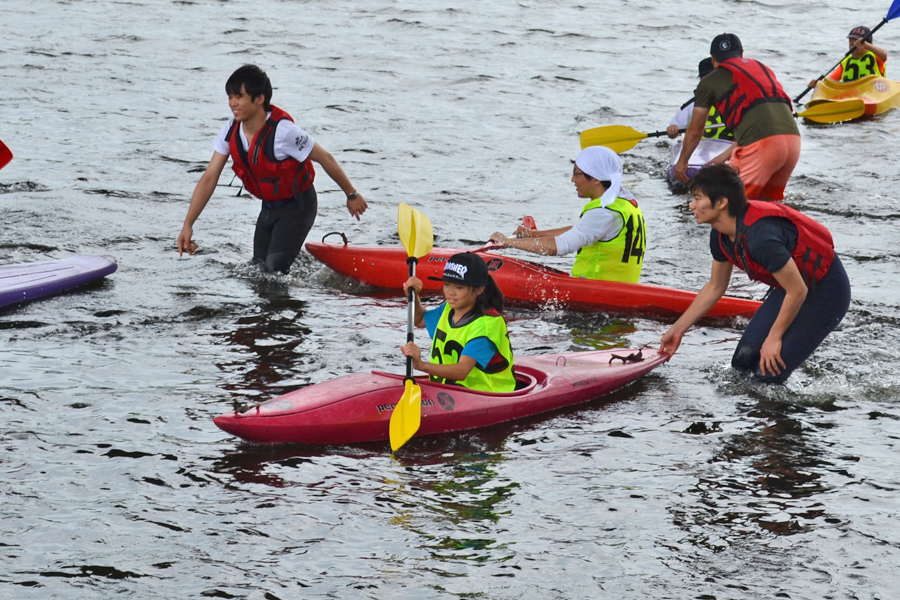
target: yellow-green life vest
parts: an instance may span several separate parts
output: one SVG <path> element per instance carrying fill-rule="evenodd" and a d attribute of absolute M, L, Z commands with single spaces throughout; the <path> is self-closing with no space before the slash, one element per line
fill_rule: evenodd
<path fill-rule="evenodd" d="M 504 318 L 500 315 L 483 314 L 462 326 L 453 326 L 450 321 L 451 305 L 445 303 L 435 331 L 431 352 L 431 364 L 457 364 L 465 346 L 468 342 L 484 336 L 495 344 L 500 355 L 500 360 L 496 357 L 485 371 L 476 363 L 464 381 L 453 381 L 431 375 L 431 380 L 441 383 L 461 385 L 470 389 L 489 392 L 510 392 L 515 390 L 515 379 L 513 371 L 513 355 Z"/>
<path fill-rule="evenodd" d="M 846 57 L 841 63 L 843 71 L 840 82 L 851 82 L 869 75 L 885 76 L 879 67 L 876 55 L 870 51 L 865 52 L 858 60 L 851 55 Z"/>
<path fill-rule="evenodd" d="M 578 277 L 635 283 L 639 281 L 643 263 L 643 257 L 646 247 L 646 228 L 640 209 L 629 201 L 618 197 L 614 202 L 605 208 L 620 213 L 625 225 L 616 237 L 608 241 L 598 241 L 589 246 L 582 247 L 578 252 L 572 271 L 572 277 Z M 589 210 L 604 210 L 600 198 L 587 202 L 582 210 L 581 217 Z"/>
<path fill-rule="evenodd" d="M 715 106 L 710 106 L 709 115 L 705 124 L 708 126 L 721 124 L 723 127 L 704 129 L 703 138 L 712 139 L 733 140 L 734 138 L 732 131 L 728 127 L 724 126 L 724 120 L 721 114 Z"/>

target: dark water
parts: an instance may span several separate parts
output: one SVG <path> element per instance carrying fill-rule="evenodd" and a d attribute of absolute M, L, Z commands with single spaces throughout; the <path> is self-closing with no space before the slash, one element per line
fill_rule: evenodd
<path fill-rule="evenodd" d="M 80 291 L 0 311 L 0 598 L 659 598 L 897 598 L 900 414 L 897 160 L 900 111 L 846 126 L 801 125 L 804 149 L 786 200 L 830 227 L 853 285 L 853 304 L 843 324 L 784 388 L 762 387 L 735 377 L 727 366 L 743 323 L 719 323 L 692 330 L 675 359 L 626 390 L 575 409 L 481 431 L 412 442 L 393 460 L 384 445 L 320 448 L 247 446 L 215 429 L 211 419 L 237 401 L 254 401 L 360 369 L 401 370 L 406 311 L 401 297 L 368 291 L 329 272 L 304 253 L 289 277 L 262 277 L 247 265 L 257 205 L 223 184 L 194 230 L 203 252 L 180 260 L 173 247 L 194 185 L 211 154 L 211 141 L 227 114 L 223 81 L 242 62 L 264 65 L 276 85 L 275 100 L 340 161 L 371 205 L 362 222 L 349 219 L 336 186 L 320 176 L 320 214 L 311 239 L 341 229 L 356 243 L 396 243 L 396 204 L 407 201 L 430 216 L 441 246 L 475 246 L 497 229 L 512 231 L 525 213 L 545 227 L 570 223 L 580 206 L 568 180 L 581 128 L 621 123 L 647 132 L 662 129 L 694 88 L 696 64 L 717 32 L 736 30 L 750 55 L 771 65 L 791 95 L 838 59 L 851 26 L 878 23 L 889 7 L 842 2 L 540 3 L 374 3 L 273 1 L 69 2 L 6 0 L 0 71 L 0 137 L 17 156 L 0 174 L 0 264 L 87 254 L 113 254 L 121 265 L 116 275 Z M 709 274 L 706 234 L 663 181 L 668 142 L 644 141 L 626 155 L 628 185 L 640 200 L 651 233 L 644 281 L 696 290 Z M 649 319 L 518 309 L 510 314 L 510 333 L 520 354 L 656 343 L 669 324 Z M 892 23 L 875 40 L 894 53 L 900 34 Z M 764 290 L 735 275 L 734 293 L 760 297 Z M 565 269 L 571 257 L 545 261 Z"/>

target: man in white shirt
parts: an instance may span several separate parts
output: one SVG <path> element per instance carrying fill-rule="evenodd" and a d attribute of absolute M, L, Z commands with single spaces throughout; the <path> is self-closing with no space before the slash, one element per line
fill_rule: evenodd
<path fill-rule="evenodd" d="M 225 85 L 233 116 L 220 131 L 214 143 L 214 154 L 194 191 L 182 230 L 177 239 L 179 253 L 195 254 L 198 247 L 192 238 L 194 224 L 211 197 L 229 157 L 233 160 L 233 168 L 248 192 L 262 200 L 262 208 L 256 224 L 253 260 L 267 271 L 286 273 L 298 255 L 315 219 L 317 211 L 317 196 L 313 184 L 315 173 L 311 160 L 318 163 L 347 196 L 347 209 L 358 220 L 368 207 L 365 199 L 357 192 L 336 160 L 297 125 L 285 111 L 271 105 L 272 86 L 264 71 L 253 65 L 244 65 L 234 72 Z"/>

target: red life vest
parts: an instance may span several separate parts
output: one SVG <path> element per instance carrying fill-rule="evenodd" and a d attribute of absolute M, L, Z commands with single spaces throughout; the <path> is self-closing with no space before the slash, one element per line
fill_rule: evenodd
<path fill-rule="evenodd" d="M 731 72 L 733 77 L 733 85 L 719 102 L 714 105 L 723 116 L 726 125 L 733 130 L 740 122 L 744 112 L 763 102 L 785 102 L 792 111 L 791 99 L 785 92 L 772 71 L 761 63 L 753 59 L 737 58 L 724 60 L 719 66 Z"/>
<path fill-rule="evenodd" d="M 275 131 L 279 121 L 286 119 L 294 122 L 290 115 L 278 107 L 272 106 L 271 114 L 263 126 L 256 134 L 250 144 L 249 152 L 243 148 L 237 128 L 239 124 L 234 121 L 225 138 L 229 144 L 233 170 L 240 179 L 248 192 L 265 201 L 279 201 L 298 197 L 312 185 L 316 173 L 310 159 L 300 162 L 289 156 L 282 160 L 276 160 L 274 153 L 274 145 Z"/>
<path fill-rule="evenodd" d="M 750 258 L 747 249 L 747 230 L 762 217 L 781 217 L 789 219 L 796 227 L 798 232 L 797 243 L 791 255 L 809 289 L 814 289 L 815 282 L 820 280 L 828 272 L 835 255 L 832 235 L 823 225 L 795 210 L 778 203 L 753 200 L 749 200 L 747 211 L 738 227 L 733 245 L 724 234 L 719 233 L 719 245 L 728 260 L 747 273 L 750 278 L 775 287 L 781 287 L 772 274 Z"/>

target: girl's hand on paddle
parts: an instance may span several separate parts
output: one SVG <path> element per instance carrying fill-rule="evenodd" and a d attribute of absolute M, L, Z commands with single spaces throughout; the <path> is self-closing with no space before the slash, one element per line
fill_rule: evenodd
<path fill-rule="evenodd" d="M 401 346 L 400 349 L 403 355 L 413 359 L 413 368 L 421 371 L 423 362 L 421 358 L 421 349 L 413 342 L 408 342 L 405 346 Z"/>
<path fill-rule="evenodd" d="M 347 199 L 347 207 L 350 214 L 360 220 L 360 216 L 364 213 L 368 206 L 364 198 L 361 194 L 357 193 L 357 195 L 353 200 Z"/>
<path fill-rule="evenodd" d="M 180 257 L 185 252 L 191 255 L 195 254 L 198 248 L 197 243 L 192 240 L 192 228 L 186 225 L 185 224 L 177 239 L 177 244 Z"/>
<path fill-rule="evenodd" d="M 679 136 L 679 129 L 678 125 L 673 125 L 667 126 L 666 132 L 668 137 L 673 139 Z"/>
<path fill-rule="evenodd" d="M 816 86 L 818 82 L 818 81 L 814 79 L 809 82 L 807 87 L 811 89 L 814 89 Z"/>
<path fill-rule="evenodd" d="M 782 341 L 779 339 L 775 339 L 768 337 L 764 342 L 760 351 L 760 370 L 763 376 L 770 376 L 779 375 L 786 366 L 780 355 L 782 347 Z"/>
<path fill-rule="evenodd" d="M 409 288 L 413 288 L 415 292 L 416 297 L 419 296 L 423 288 L 423 282 L 418 278 L 413 276 L 408 279 L 403 285 L 403 290 L 405 294 L 409 294 L 408 293 Z"/>
<path fill-rule="evenodd" d="M 663 354 L 674 355 L 681 343 L 683 336 L 683 334 L 675 332 L 672 327 L 662 336 L 657 354 Z"/>

